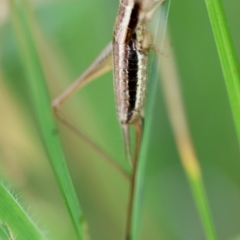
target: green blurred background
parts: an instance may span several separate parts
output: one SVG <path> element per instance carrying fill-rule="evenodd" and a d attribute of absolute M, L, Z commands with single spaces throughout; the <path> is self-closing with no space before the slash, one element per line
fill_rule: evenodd
<path fill-rule="evenodd" d="M 195 0 L 177 1 L 172 0 L 168 24 L 171 35 L 171 44 L 174 48 L 181 84 L 181 88 L 192 138 L 203 172 L 203 176 L 210 207 L 218 238 L 224 240 L 240 240 L 240 155 L 227 94 L 204 2 Z M 0 174 L 20 196 L 21 201 L 33 218 L 51 239 L 76 239 L 62 199 L 52 173 L 36 127 L 21 62 L 9 17 L 8 0 L 0 0 L 0 160 Z M 111 39 L 113 26 L 119 1 L 105 0 L 86 1 L 80 0 L 39 0 L 32 2 L 36 23 L 37 43 L 52 99 L 59 95 L 92 61 Z M 152 112 L 154 117 L 146 173 L 146 181 L 143 196 L 143 214 L 141 220 L 141 240 L 204 240 L 205 236 L 176 148 L 161 87 Z M 89 226 L 89 231 L 93 240 L 120 240 L 123 231 L 128 193 L 128 182 L 84 142 L 59 123 L 60 134 L 71 176 Z M 112 73 L 108 73 L 73 97 L 64 105 L 63 112 L 82 129 L 124 168 L 129 170 L 124 154 L 121 131 L 116 117 L 113 93 Z M 240 2 L 224 0 L 224 6 L 238 56 L 240 55 L 240 45 L 239 16 Z"/>

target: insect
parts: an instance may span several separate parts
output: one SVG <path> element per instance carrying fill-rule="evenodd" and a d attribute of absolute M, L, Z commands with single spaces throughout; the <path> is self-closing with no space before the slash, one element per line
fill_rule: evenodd
<path fill-rule="evenodd" d="M 126 227 L 124 239 L 131 240 L 131 219 L 134 193 L 135 179 L 139 149 L 140 149 L 142 130 L 142 122 L 143 118 L 142 113 L 144 104 L 146 88 L 148 56 L 149 50 L 155 48 L 151 42 L 151 36 L 148 30 L 146 23 L 151 20 L 155 12 L 164 0 L 120 0 L 119 9 L 117 15 L 113 33 L 113 39 L 84 73 L 69 87 L 58 97 L 53 102 L 53 110 L 56 116 L 67 126 L 74 129 L 74 126 L 60 113 L 59 109 L 66 100 L 78 90 L 91 81 L 112 69 L 114 73 L 114 86 L 116 106 L 118 118 L 122 128 L 127 156 L 132 167 L 132 173 L 130 181 L 130 193 L 127 214 Z M 135 128 L 136 140 L 134 154 L 131 154 L 131 150 L 129 133 L 131 124 Z M 83 136 L 88 143 L 95 146 L 90 140 Z"/>

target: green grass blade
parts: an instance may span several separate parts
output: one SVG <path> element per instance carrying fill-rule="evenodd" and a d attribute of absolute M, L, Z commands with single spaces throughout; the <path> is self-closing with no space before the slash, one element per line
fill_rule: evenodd
<path fill-rule="evenodd" d="M 131 234 L 132 232 L 131 240 L 138 240 L 140 232 L 140 223 L 142 212 L 143 195 L 143 191 L 145 183 L 145 176 L 146 166 L 148 159 L 149 144 L 151 144 L 151 135 L 153 130 L 152 125 L 152 118 L 153 114 L 152 111 L 158 91 L 157 92 L 158 86 L 158 69 L 157 60 L 156 56 L 150 59 L 150 72 L 148 81 L 152 83 L 148 94 L 152 96 L 148 100 L 145 113 L 147 117 L 144 122 L 144 130 L 139 159 L 139 165 L 137 170 L 135 194 L 133 208 L 132 227 Z M 156 35 L 161 35 L 161 38 L 156 47 L 161 47 L 162 40 L 164 39 L 165 34 L 168 15 L 170 5 L 170 1 L 167 1 L 159 10 L 156 14 L 158 18 L 158 25 L 152 24 L 152 30 L 159 33 Z"/>
<path fill-rule="evenodd" d="M 27 9 L 25 1 L 20 1 L 18 5 L 14 0 L 11 1 L 12 22 L 15 31 L 19 49 L 27 79 L 29 93 L 35 113 L 36 120 L 43 143 L 57 181 L 63 197 L 78 239 L 84 239 L 85 221 L 81 210 L 79 206 L 78 200 L 71 181 L 57 132 L 57 127 L 52 112 L 51 105 L 46 85 L 45 78 L 34 41 L 29 20 L 29 13 Z"/>
<path fill-rule="evenodd" d="M 32 220 L 24 210 L 17 200 L 3 184 L 4 183 L 0 183 L 0 217 L 1 223 L 0 221 L 1 226 L 0 227 L 7 237 L 9 237 L 5 239 L 15 239 L 16 235 L 18 240 L 23 240 L 30 239 L 34 240 L 38 240 L 47 239 L 41 230 L 39 230 L 35 223 Z"/>
<path fill-rule="evenodd" d="M 215 40 L 220 60 L 222 69 L 227 87 L 229 97 L 235 123 L 239 144 L 240 142 L 240 83 L 240 71 L 239 64 L 236 53 L 231 36 L 227 21 L 221 0 L 205 0 Z"/>
<path fill-rule="evenodd" d="M 150 74 L 150 78 L 154 83 L 149 90 L 150 93 L 151 91 L 151 97 L 147 103 L 146 110 L 145 114 L 149 116 L 149 118 L 145 120 L 144 125 L 144 138 L 142 139 L 141 154 L 139 160 L 139 164 L 136 179 L 136 183 L 134 203 L 133 208 L 132 231 L 132 239 L 134 240 L 138 240 L 139 238 L 140 230 L 141 222 L 140 224 L 142 213 L 143 199 L 143 195 L 145 183 L 145 172 L 148 159 L 147 157 L 148 155 L 148 147 L 151 142 L 152 126 L 151 128 L 152 123 L 151 114 L 151 109 L 152 109 L 155 102 L 156 94 L 158 93 L 157 88 L 158 90 L 157 84 L 158 82 L 156 78 L 157 78 L 156 71 L 157 73 L 157 65 L 155 62 L 152 68 L 152 73 Z"/>
<path fill-rule="evenodd" d="M 212 240 L 216 238 L 214 227 L 212 220 L 204 187 L 200 167 L 194 153 L 187 127 L 183 108 L 177 109 L 177 111 L 183 119 L 175 114 L 172 114 L 172 108 L 170 102 L 177 97 L 174 95 L 175 91 L 168 90 L 164 82 L 164 92 L 172 126 L 182 163 L 190 185 L 194 199 L 200 215 L 207 239 Z M 145 171 L 148 152 L 148 147 L 151 142 L 152 126 L 152 121 L 150 116 L 153 116 L 152 110 L 154 104 L 154 100 L 157 96 L 158 92 L 157 80 L 158 76 L 158 61 L 155 57 L 153 69 L 151 73 L 150 79 L 152 83 L 151 98 L 147 105 L 146 114 L 149 117 L 146 119 L 144 136 L 139 167 L 136 195 L 135 202 L 133 232 L 133 239 L 135 240 L 139 239 L 139 221 L 141 212 L 142 200 L 142 195 L 144 184 Z M 182 149 L 180 142 L 184 142 L 186 136 L 190 141 L 189 143 L 192 154 L 188 155 L 185 154 L 187 149 Z M 164 36 L 164 32 L 160 32 L 162 26 L 159 27 L 156 36 L 159 43 Z M 176 70 L 170 62 L 169 66 L 164 66 L 166 71 L 174 72 Z M 177 95 L 180 99 L 179 88 L 172 80 L 170 84 L 177 91 Z M 184 127 L 175 124 L 173 119 L 180 119 L 180 122 L 184 122 Z M 163 19 L 160 20 L 160 23 L 166 23 L 167 17 L 166 11 Z M 164 62 L 168 62 L 171 55 L 167 57 L 162 57 Z M 169 54 L 166 46 L 162 49 L 166 50 L 168 56 Z M 182 136 L 182 132 L 184 128 L 186 131 Z M 179 103 L 183 101 L 177 98 Z M 161 72 L 166 72 L 162 69 L 161 67 Z M 165 81 L 171 80 L 166 78 Z M 169 76 L 166 73 L 165 76 Z"/>
<path fill-rule="evenodd" d="M 202 175 L 194 176 L 190 173 L 186 171 L 192 191 L 195 201 L 197 207 L 200 215 L 207 239 L 211 240 L 215 240 L 217 239 L 212 220 L 210 211 L 206 194 L 202 178 Z"/>

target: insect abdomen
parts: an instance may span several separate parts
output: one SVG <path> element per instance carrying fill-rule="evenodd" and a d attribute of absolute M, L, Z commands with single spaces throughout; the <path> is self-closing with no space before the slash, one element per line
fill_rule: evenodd
<path fill-rule="evenodd" d="M 147 51 L 137 49 L 136 43 L 134 38 L 126 44 L 119 45 L 117 42 L 113 43 L 113 53 L 114 71 L 114 75 L 115 95 L 117 107 L 117 111 L 120 122 L 124 124 L 133 123 L 141 118 L 141 111 L 143 107 L 145 97 L 146 85 L 147 58 Z"/>
<path fill-rule="evenodd" d="M 146 31 L 145 24 L 139 20 L 142 9 L 142 5 L 140 1 L 126 0 L 121 0 L 119 10 L 114 30 L 113 45 L 113 62 L 115 93 L 118 117 L 121 123 L 124 124 L 134 123 L 141 119 L 141 113 L 145 97 L 146 85 L 146 74 L 148 55 L 148 50 L 143 45 L 144 35 Z"/>

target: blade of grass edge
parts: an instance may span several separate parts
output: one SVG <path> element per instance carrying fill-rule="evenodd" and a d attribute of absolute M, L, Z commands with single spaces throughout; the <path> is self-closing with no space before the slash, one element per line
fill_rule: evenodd
<path fill-rule="evenodd" d="M 151 142 L 151 132 L 153 131 L 152 126 L 152 111 L 153 107 L 156 97 L 158 86 L 158 68 L 157 63 L 156 56 L 150 56 L 150 62 L 149 66 L 151 66 L 149 70 L 149 77 L 148 82 L 151 82 L 150 88 L 147 95 L 151 95 L 151 98 L 148 98 L 145 109 L 145 113 L 148 117 L 144 122 L 144 129 L 143 136 L 139 158 L 139 162 L 137 171 L 136 176 L 136 185 L 135 189 L 134 198 L 132 220 L 132 228 L 131 230 L 132 236 L 131 240 L 139 240 L 140 228 L 142 211 L 142 207 L 144 195 L 145 173 L 149 145 Z M 161 39 L 157 42 L 162 43 L 165 34 L 168 16 L 170 5 L 170 0 L 164 3 L 155 15 L 158 18 L 157 23 L 159 24 L 155 24 L 155 19 L 151 27 L 152 32 L 158 32 L 160 33 L 155 35 L 161 35 Z M 156 39 L 153 41 L 156 42 Z"/>
<path fill-rule="evenodd" d="M 51 104 L 46 85 L 45 79 L 40 62 L 31 31 L 28 19 L 28 13 L 26 3 L 24 0 L 17 3 L 13 0 L 10 1 L 12 23 L 17 41 L 19 51 L 23 61 L 23 65 L 26 75 L 29 88 L 28 90 L 32 100 L 32 105 L 36 116 L 36 120 L 40 133 L 41 138 L 50 162 L 53 171 L 62 195 L 78 239 L 84 239 L 84 233 L 86 229 L 86 224 L 80 207 L 78 201 L 67 167 L 57 131 L 57 127 L 52 113 Z"/>
<path fill-rule="evenodd" d="M 17 236 L 19 240 L 31 239 L 34 240 L 40 240 L 47 239 L 43 232 L 41 231 L 24 210 L 20 204 L 19 203 L 16 197 L 15 197 L 11 194 L 9 189 L 2 183 L 0 183 L 0 215 L 1 223 L 0 221 L 1 226 L 0 227 L 4 229 L 5 234 L 10 238 L 8 239 L 14 239 L 14 236 Z"/>
<path fill-rule="evenodd" d="M 217 49 L 221 64 L 221 66 L 225 80 L 230 101 L 230 103 L 236 128 L 239 145 L 240 143 L 240 69 L 239 64 L 233 42 L 231 36 L 227 21 L 221 0 L 205 0 L 206 5 L 211 24 L 212 29 L 214 36 Z"/>

